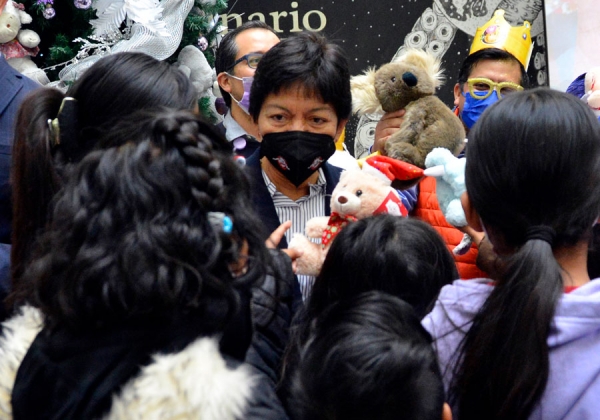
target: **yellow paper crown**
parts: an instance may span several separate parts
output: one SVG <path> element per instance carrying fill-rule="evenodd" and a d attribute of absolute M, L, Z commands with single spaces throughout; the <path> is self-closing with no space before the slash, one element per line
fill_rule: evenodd
<path fill-rule="evenodd" d="M 469 54 L 472 54 L 483 49 L 492 48 L 496 48 L 504 50 L 511 54 L 527 69 L 533 48 L 530 31 L 532 26 L 528 21 L 524 21 L 523 25 L 518 27 L 512 27 L 504 18 L 505 11 L 501 9 L 497 9 L 491 19 L 476 31 L 472 45 Z"/>

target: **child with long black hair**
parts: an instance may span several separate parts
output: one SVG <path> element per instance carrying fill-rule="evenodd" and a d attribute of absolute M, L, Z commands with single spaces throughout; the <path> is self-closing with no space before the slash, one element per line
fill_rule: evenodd
<path fill-rule="evenodd" d="M 272 270 L 271 256 L 256 228 L 259 222 L 251 208 L 246 177 L 232 157 L 229 144 L 190 112 L 167 110 L 132 115 L 100 140 L 105 149 L 90 152 L 70 173 L 62 190 L 56 196 L 50 224 L 22 277 L 32 288 L 29 304 L 19 307 L 19 314 L 5 323 L 0 343 L 0 417 L 17 419 L 170 418 L 234 419 L 249 418 L 287 418 L 268 380 L 243 361 L 254 335 L 250 303 L 253 292 Z"/>
<path fill-rule="evenodd" d="M 293 420 L 328 420 L 341 419 L 364 420 L 449 420 L 451 416 L 450 409 L 445 402 L 444 390 L 441 375 L 431 343 L 431 337 L 424 329 L 412 306 L 393 295 L 378 291 L 370 291 L 332 303 L 312 324 L 307 342 L 302 348 L 299 365 L 293 379 L 291 412 Z"/>
<path fill-rule="evenodd" d="M 546 89 L 537 89 L 514 94 L 499 102 L 486 111 L 470 133 L 466 169 L 467 193 L 462 198 L 469 225 L 486 234 L 497 256 L 500 273 L 496 282 L 486 279 L 457 282 L 443 289 L 433 311 L 423 322 L 433 336 L 454 413 L 458 419 L 568 419 L 597 418 L 600 406 L 600 279 L 590 280 L 586 266 L 588 245 L 593 226 L 600 213 L 600 125 L 590 110 L 574 96 Z"/>
<path fill-rule="evenodd" d="M 345 227 L 336 238 L 328 252 L 321 271 L 315 282 L 311 295 L 303 308 L 299 311 L 294 319 L 290 333 L 290 339 L 283 362 L 283 379 L 278 393 L 285 402 L 288 398 L 290 379 L 297 368 L 300 350 L 308 342 L 310 326 L 330 304 L 340 300 L 352 298 L 364 292 L 375 291 L 384 292 L 402 299 L 411 305 L 419 319 L 423 318 L 433 305 L 442 287 L 459 277 L 452 257 L 440 235 L 428 224 L 415 218 L 405 218 L 385 214 L 362 219 Z"/>

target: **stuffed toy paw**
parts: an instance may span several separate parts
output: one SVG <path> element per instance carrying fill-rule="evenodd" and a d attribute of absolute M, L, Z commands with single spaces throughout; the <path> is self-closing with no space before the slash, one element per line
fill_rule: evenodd
<path fill-rule="evenodd" d="M 461 195 L 466 191 L 464 171 L 465 172 L 466 159 L 460 159 L 454 156 L 448 149 L 442 148 L 434 148 L 427 156 L 425 160 L 425 165 L 427 168 L 424 172 L 425 175 L 436 177 L 436 193 L 440 208 L 448 222 L 452 225 L 458 227 L 462 227 L 467 225 L 467 223 L 460 199 Z M 461 242 L 452 252 L 457 255 L 463 255 L 468 251 L 472 243 L 472 239 L 469 235 L 465 233 Z"/>

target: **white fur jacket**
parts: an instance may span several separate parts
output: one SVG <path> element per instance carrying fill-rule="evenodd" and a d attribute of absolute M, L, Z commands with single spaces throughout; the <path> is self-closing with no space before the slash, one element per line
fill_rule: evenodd
<path fill-rule="evenodd" d="M 225 360 L 220 353 L 216 338 L 198 338 L 179 353 L 153 356 L 154 362 L 142 369 L 141 373 L 126 384 L 118 395 L 113 396 L 112 408 L 104 419 L 116 420 L 125 419 L 163 420 L 168 419 L 188 419 L 221 420 L 260 417 L 248 415 L 253 411 L 251 406 L 256 404 L 254 393 L 259 386 L 260 378 L 253 373 L 249 365 L 241 365 L 234 369 L 227 368 Z M 0 420 L 12 419 L 11 395 L 18 368 L 28 349 L 43 325 L 41 313 L 36 309 L 26 306 L 21 309 L 20 313 L 3 324 L 3 333 L 0 339 Z M 264 396 L 258 398 L 260 404 L 265 401 Z"/>

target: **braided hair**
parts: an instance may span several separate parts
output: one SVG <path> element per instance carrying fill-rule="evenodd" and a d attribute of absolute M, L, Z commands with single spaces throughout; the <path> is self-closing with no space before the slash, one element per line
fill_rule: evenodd
<path fill-rule="evenodd" d="M 100 141 L 101 149 L 86 156 L 70 176 L 62 192 L 58 194 L 49 230 L 45 234 L 39 254 L 25 272 L 24 279 L 34 285 L 33 303 L 45 313 L 47 326 L 66 325 L 73 327 L 106 326 L 128 319 L 150 320 L 206 312 L 218 302 L 220 308 L 226 308 L 220 321 L 224 325 L 237 310 L 238 296 L 236 289 L 253 285 L 264 277 L 269 256 L 256 230 L 258 221 L 250 209 L 247 182 L 233 159 L 227 142 L 189 111 L 164 110 L 133 115 Z M 246 243 L 249 251 L 247 272 L 239 277 L 231 273 L 230 267 L 244 257 L 239 253 Z M 210 217 L 215 211 L 234 222 L 231 230 L 214 222 Z"/>

